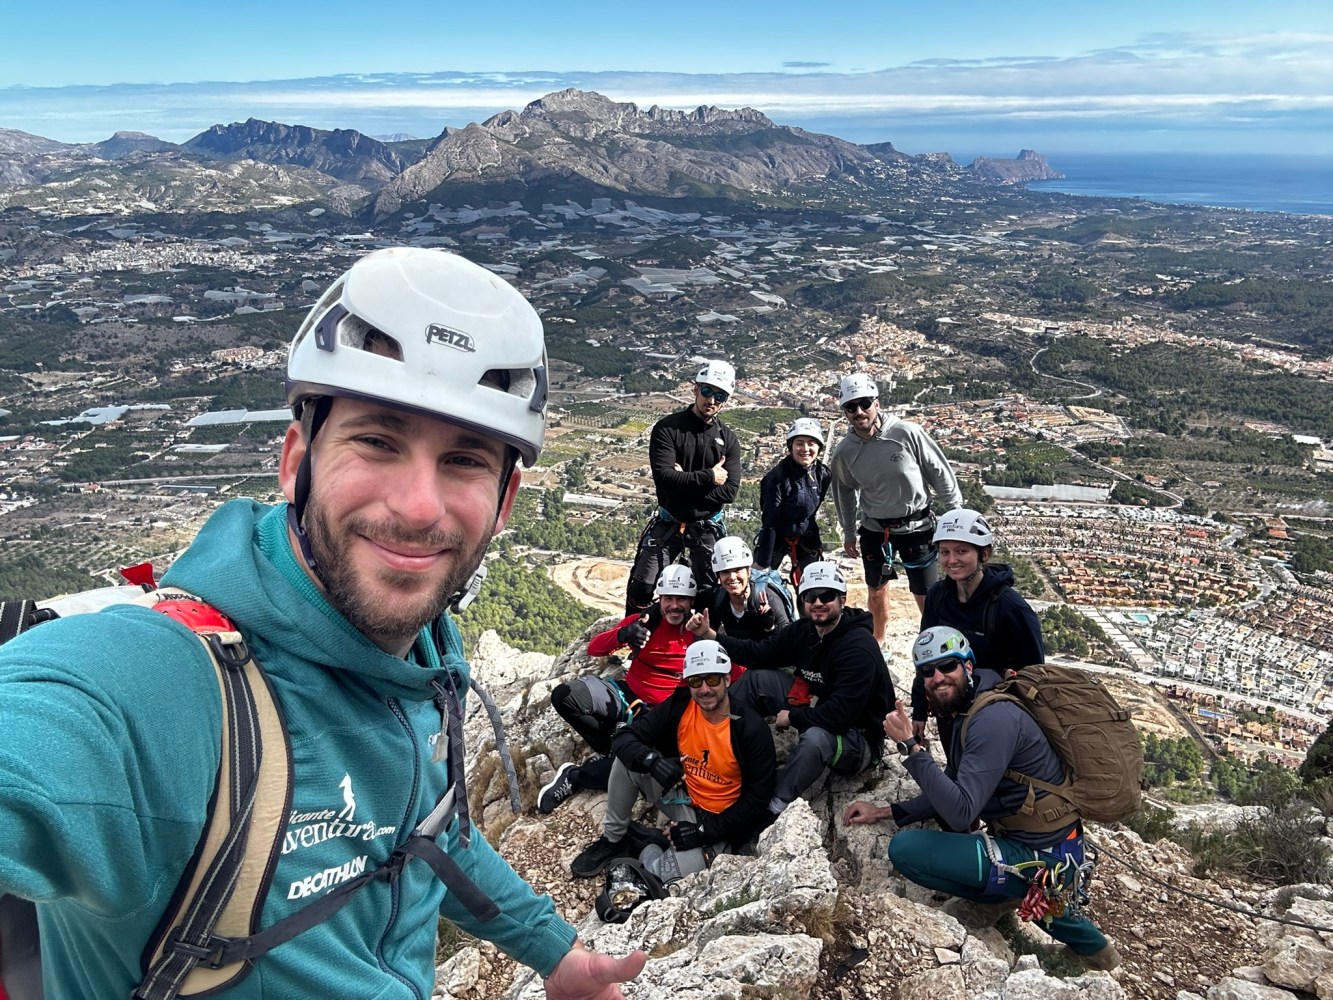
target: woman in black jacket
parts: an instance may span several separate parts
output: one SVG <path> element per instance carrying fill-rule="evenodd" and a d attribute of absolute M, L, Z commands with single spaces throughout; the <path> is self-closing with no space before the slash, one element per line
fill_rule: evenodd
<path fill-rule="evenodd" d="M 828 491 L 831 482 L 829 468 L 819 457 L 823 450 L 823 431 L 820 422 L 813 418 L 800 418 L 793 423 L 787 434 L 788 455 L 778 462 L 762 479 L 760 488 L 761 526 L 755 545 L 755 565 L 776 570 L 789 553 L 792 558 L 792 582 L 798 586 L 803 567 L 823 559 L 822 542 L 816 520 L 816 514 Z"/>
<path fill-rule="evenodd" d="M 964 634 L 972 647 L 977 667 L 997 672 L 1002 677 L 1027 665 L 1044 662 L 1045 654 L 1039 619 L 1027 601 L 1013 588 L 1014 574 L 1008 565 L 991 563 L 994 539 L 990 526 L 981 512 L 960 507 L 941 516 L 932 540 L 938 551 L 938 563 L 942 576 L 927 592 L 920 629 L 951 626 Z M 921 679 L 915 678 L 912 691 L 913 730 L 919 739 L 923 736 L 929 712 Z"/>

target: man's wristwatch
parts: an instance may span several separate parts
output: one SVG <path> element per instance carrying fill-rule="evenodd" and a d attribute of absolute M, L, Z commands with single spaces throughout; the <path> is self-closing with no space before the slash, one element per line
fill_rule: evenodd
<path fill-rule="evenodd" d="M 914 747 L 923 745 L 921 741 L 916 736 L 913 736 L 904 741 L 896 741 L 896 748 L 899 753 L 904 756 L 908 756 Z"/>

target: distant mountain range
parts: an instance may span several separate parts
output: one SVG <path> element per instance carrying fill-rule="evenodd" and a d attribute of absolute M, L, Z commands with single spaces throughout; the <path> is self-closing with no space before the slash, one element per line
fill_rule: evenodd
<path fill-rule="evenodd" d="M 1060 177 L 1038 153 L 1024 149 L 1016 159 L 980 159 L 964 168 L 942 153 L 909 157 L 888 143 L 861 145 L 775 123 L 756 110 L 702 107 L 686 112 L 614 102 L 599 94 L 570 89 L 460 129 L 445 129 L 437 138 L 382 141 L 352 130 L 329 130 L 257 120 L 214 126 L 179 146 L 138 132 L 120 132 L 97 144 L 68 144 L 0 128 L 0 208 L 20 205 L 64 215 L 158 211 L 234 211 L 261 205 L 308 203 L 373 220 L 434 202 L 456 204 L 550 193 L 666 198 L 707 197 L 743 202 L 788 199 L 842 185 L 863 191 L 891 184 L 1017 184 Z"/>

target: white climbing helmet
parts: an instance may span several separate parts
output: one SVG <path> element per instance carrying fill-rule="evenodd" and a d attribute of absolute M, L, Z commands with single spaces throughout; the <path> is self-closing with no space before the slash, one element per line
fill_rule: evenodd
<path fill-rule="evenodd" d="M 705 362 L 699 369 L 694 381 L 698 383 L 711 385 L 730 393 L 734 392 L 735 380 L 735 369 L 730 363 L 720 360 L 711 360 Z"/>
<path fill-rule="evenodd" d="M 879 394 L 877 383 L 865 373 L 853 373 L 842 378 L 840 384 L 839 405 L 844 406 L 849 402 L 856 399 L 867 398 L 878 400 Z"/>
<path fill-rule="evenodd" d="M 799 595 L 811 590 L 828 588 L 846 594 L 847 586 L 845 578 L 834 562 L 828 561 L 819 561 L 808 564 L 803 571 L 798 590 Z"/>
<path fill-rule="evenodd" d="M 740 536 L 728 536 L 716 541 L 711 558 L 711 565 L 714 573 L 726 570 L 751 567 L 753 563 L 753 555 L 751 549 Z"/>
<path fill-rule="evenodd" d="M 358 260 L 330 286 L 306 317 L 291 344 L 287 366 L 286 399 L 298 415 L 303 404 L 314 397 L 338 396 L 369 400 L 447 420 L 513 446 L 528 467 L 535 464 L 544 440 L 547 391 L 547 366 L 542 324 L 535 310 L 517 290 L 495 274 L 455 254 L 427 248 L 397 247 L 375 251 Z M 366 347 L 367 333 L 374 330 L 396 343 L 398 358 Z"/>
<path fill-rule="evenodd" d="M 686 678 L 703 674 L 718 674 L 729 675 L 732 668 L 731 660 L 720 644 L 714 640 L 696 640 L 686 648 L 682 676 Z"/>
<path fill-rule="evenodd" d="M 813 439 L 822 450 L 824 442 L 824 437 L 822 425 L 818 419 L 809 417 L 802 417 L 794 421 L 786 435 L 786 441 L 789 447 L 795 438 L 804 436 Z"/>
<path fill-rule="evenodd" d="M 691 567 L 679 564 L 672 564 L 663 569 L 656 583 L 656 592 L 658 596 L 666 595 L 687 596 L 692 597 L 697 594 L 697 586 Z"/>
<path fill-rule="evenodd" d="M 957 508 L 949 511 L 940 517 L 932 539 L 932 543 L 943 541 L 960 541 L 979 547 L 992 546 L 994 541 L 993 534 L 987 521 L 981 513 L 967 508 Z"/>

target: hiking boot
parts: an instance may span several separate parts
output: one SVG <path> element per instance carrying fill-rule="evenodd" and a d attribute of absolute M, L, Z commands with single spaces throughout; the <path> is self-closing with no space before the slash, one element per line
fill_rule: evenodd
<path fill-rule="evenodd" d="M 1074 952 L 1067 945 L 1065 950 L 1072 958 L 1089 970 L 1110 971 L 1120 966 L 1122 959 L 1114 944 L 1108 941 L 1106 945 L 1097 952 L 1087 955 L 1082 955 Z"/>
<path fill-rule="evenodd" d="M 571 871 L 574 876 L 580 878 L 590 878 L 596 876 L 614 859 L 625 856 L 629 849 L 624 839 L 613 841 L 608 840 L 605 836 L 601 836 L 577 855 L 571 864 Z"/>
<path fill-rule="evenodd" d="M 979 930 L 991 927 L 1005 914 L 1016 910 L 1021 902 L 1021 897 L 990 903 L 982 903 L 959 898 L 944 909 L 965 927 L 972 930 Z"/>
<path fill-rule="evenodd" d="M 572 776 L 577 767 L 571 762 L 567 762 L 559 767 L 550 781 L 540 789 L 537 799 L 537 806 L 540 813 L 549 815 L 575 791 Z"/>

